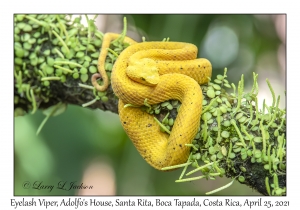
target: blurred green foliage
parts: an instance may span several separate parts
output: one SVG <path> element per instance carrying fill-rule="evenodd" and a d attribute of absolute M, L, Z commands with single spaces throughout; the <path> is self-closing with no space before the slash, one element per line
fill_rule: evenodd
<path fill-rule="evenodd" d="M 45 117 L 40 110 L 35 114 L 15 118 L 14 163 L 14 172 L 15 178 L 14 189 L 15 195 L 77 195 L 78 191 L 74 189 L 70 190 L 55 189 L 59 181 L 74 182 L 80 185 L 87 166 L 95 160 L 111 167 L 113 172 L 110 176 L 115 180 L 115 194 L 120 195 L 203 195 L 207 192 L 227 184 L 231 180 L 218 178 L 214 181 L 210 180 L 203 180 L 186 183 L 175 183 L 182 170 L 167 172 L 157 171 L 148 165 L 140 156 L 123 130 L 117 115 L 109 112 L 97 111 L 79 107 L 69 106 L 66 112 L 56 117 L 50 118 L 38 136 L 35 134 L 39 125 Z M 252 85 L 252 72 L 256 70 L 259 59 L 267 52 L 272 52 L 275 56 L 282 41 L 279 37 L 274 24 L 274 16 L 232 15 L 126 15 L 130 24 L 135 27 L 140 36 L 145 36 L 147 40 L 161 40 L 170 36 L 170 41 L 182 41 L 196 44 L 199 48 L 199 56 L 208 58 L 212 62 L 213 68 L 213 77 L 217 74 L 222 74 L 225 66 L 229 69 L 229 81 L 236 83 L 242 74 L 251 79 L 248 85 Z M 217 195 L 259 195 L 248 187 L 235 182 L 231 187 L 216 194 Z M 33 189 L 32 185 L 36 180 L 45 185 L 54 185 L 54 189 L 50 193 L 48 189 Z M 277 57 L 273 56 L 270 61 L 275 63 L 274 73 L 278 73 L 280 69 Z M 28 190 L 23 186 L 26 181 L 32 183 Z M 98 176 L 105 181 L 107 177 Z M 92 185 L 94 183 L 83 183 Z"/>
<path fill-rule="evenodd" d="M 205 57 L 211 61 L 213 68 L 213 75 L 222 74 L 225 66 L 229 69 L 228 75 L 232 82 L 236 83 L 240 78 L 241 74 L 245 74 L 245 78 L 252 77 L 252 72 L 257 70 L 258 61 L 265 53 L 274 52 L 273 61 L 278 68 L 273 68 L 275 75 L 280 70 L 276 55 L 278 49 L 282 42 L 276 30 L 275 24 L 278 19 L 278 15 L 207 15 L 188 14 L 180 15 L 143 15 L 125 15 L 131 24 L 138 28 L 138 32 L 141 36 L 145 36 L 147 40 L 161 40 L 170 36 L 170 41 L 178 41 L 192 43 L 199 47 L 199 57 Z"/>

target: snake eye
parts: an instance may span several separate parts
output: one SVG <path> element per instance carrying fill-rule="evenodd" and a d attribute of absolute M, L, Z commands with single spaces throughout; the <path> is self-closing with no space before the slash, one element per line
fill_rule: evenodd
<path fill-rule="evenodd" d="M 142 77 L 141 78 L 142 81 L 146 81 L 146 79 Z"/>

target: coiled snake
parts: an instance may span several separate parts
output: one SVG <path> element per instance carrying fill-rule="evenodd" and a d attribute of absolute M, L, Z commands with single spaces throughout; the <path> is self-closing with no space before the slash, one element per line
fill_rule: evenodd
<path fill-rule="evenodd" d="M 201 58 L 197 58 L 197 47 L 191 43 L 173 42 L 146 42 L 138 43 L 126 36 L 124 42 L 131 44 L 118 57 L 113 67 L 111 78 L 111 84 L 114 92 L 119 99 L 119 114 L 122 125 L 128 135 L 141 155 L 150 165 L 159 170 L 165 167 L 183 163 L 187 161 L 190 150 L 185 144 L 190 143 L 193 139 L 198 131 L 202 109 L 202 105 L 203 95 L 199 84 L 204 84 L 208 82 L 212 72 L 212 65 L 207 59 Z M 175 121 L 170 135 L 161 132 L 159 126 L 151 115 L 137 107 L 128 107 L 124 108 L 124 104 L 131 104 L 136 106 L 140 106 L 144 105 L 145 98 L 149 104 L 157 104 L 172 99 L 180 100 L 182 104 Z M 104 69 L 104 65 L 107 54 L 107 50 L 111 41 L 117 38 L 120 34 L 106 33 L 103 39 L 102 49 L 98 61 L 99 69 L 99 74 L 94 74 L 92 78 L 93 84 L 98 91 L 105 91 L 109 84 L 109 80 Z M 96 80 L 101 76 L 104 82 L 103 86 L 99 85 Z"/>

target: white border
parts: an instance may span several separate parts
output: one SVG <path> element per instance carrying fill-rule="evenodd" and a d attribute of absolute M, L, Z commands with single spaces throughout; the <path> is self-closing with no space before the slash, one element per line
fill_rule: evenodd
<path fill-rule="evenodd" d="M 161 1 L 153 0 L 142 3 L 141 1 L 87 1 L 83 2 L 69 1 L 43 1 L 25 1 L 11 2 L 7 1 L 1 5 L 1 36 L 0 40 L 1 52 L 1 76 L 0 91 L 2 99 L 0 113 L 1 137 L 0 155 L 1 153 L 1 178 L 0 203 L 1 209 L 10 209 L 5 207 L 10 207 L 11 199 L 21 199 L 21 197 L 13 197 L 13 84 L 13 75 L 12 71 L 13 57 L 13 14 L 18 13 L 91 13 L 192 13 L 263 13 L 287 13 L 287 88 L 288 134 L 289 142 L 287 143 L 288 149 L 288 177 L 287 182 L 288 196 L 277 198 L 263 198 L 263 200 L 269 200 L 273 201 L 280 200 L 290 200 L 290 207 L 299 206 L 297 202 L 299 185 L 296 179 L 299 171 L 298 160 L 299 149 L 298 124 L 297 119 L 299 111 L 298 99 L 299 99 L 298 87 L 300 75 L 299 74 L 299 17 L 297 9 L 296 1 L 259 1 L 255 0 L 242 2 L 243 1 L 217 1 L 213 0 L 209 1 Z M 34 199 L 60 200 L 62 197 L 39 197 Z M 115 197 L 90 197 L 103 200 L 108 200 L 115 201 Z M 174 207 L 157 207 L 157 209 L 182 209 Z M 244 197 L 235 197 L 232 199 L 243 201 L 247 198 Z M 174 199 L 173 197 L 165 197 L 161 199 L 169 200 Z M 203 200 L 207 197 L 198 197 L 197 199 Z M 191 199 L 188 197 L 180 197 L 186 200 Z M 39 207 L 26 209 L 44 209 Z M 149 197 L 153 202 L 156 197 Z M 129 199 L 129 197 L 116 197 L 120 198 Z M 134 207 L 131 209 L 140 209 L 140 207 Z M 217 198 L 209 196 L 212 200 Z M 55 207 L 55 209 L 63 209 L 60 207 Z M 221 197 L 218 199 L 224 199 L 227 197 Z M 75 209 L 73 206 L 68 209 Z M 89 199 L 89 197 L 84 197 L 85 199 Z M 69 197 L 63 197 L 65 199 Z"/>

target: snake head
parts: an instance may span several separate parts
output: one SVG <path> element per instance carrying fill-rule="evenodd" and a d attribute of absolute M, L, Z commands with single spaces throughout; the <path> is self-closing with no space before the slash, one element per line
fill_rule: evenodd
<path fill-rule="evenodd" d="M 139 83 L 150 86 L 154 86 L 154 85 L 158 84 L 159 80 L 159 76 L 158 69 L 156 66 L 156 62 L 154 60 L 147 58 L 146 58 L 141 59 L 141 60 L 130 63 L 126 70 L 126 74 L 133 80 Z"/>

